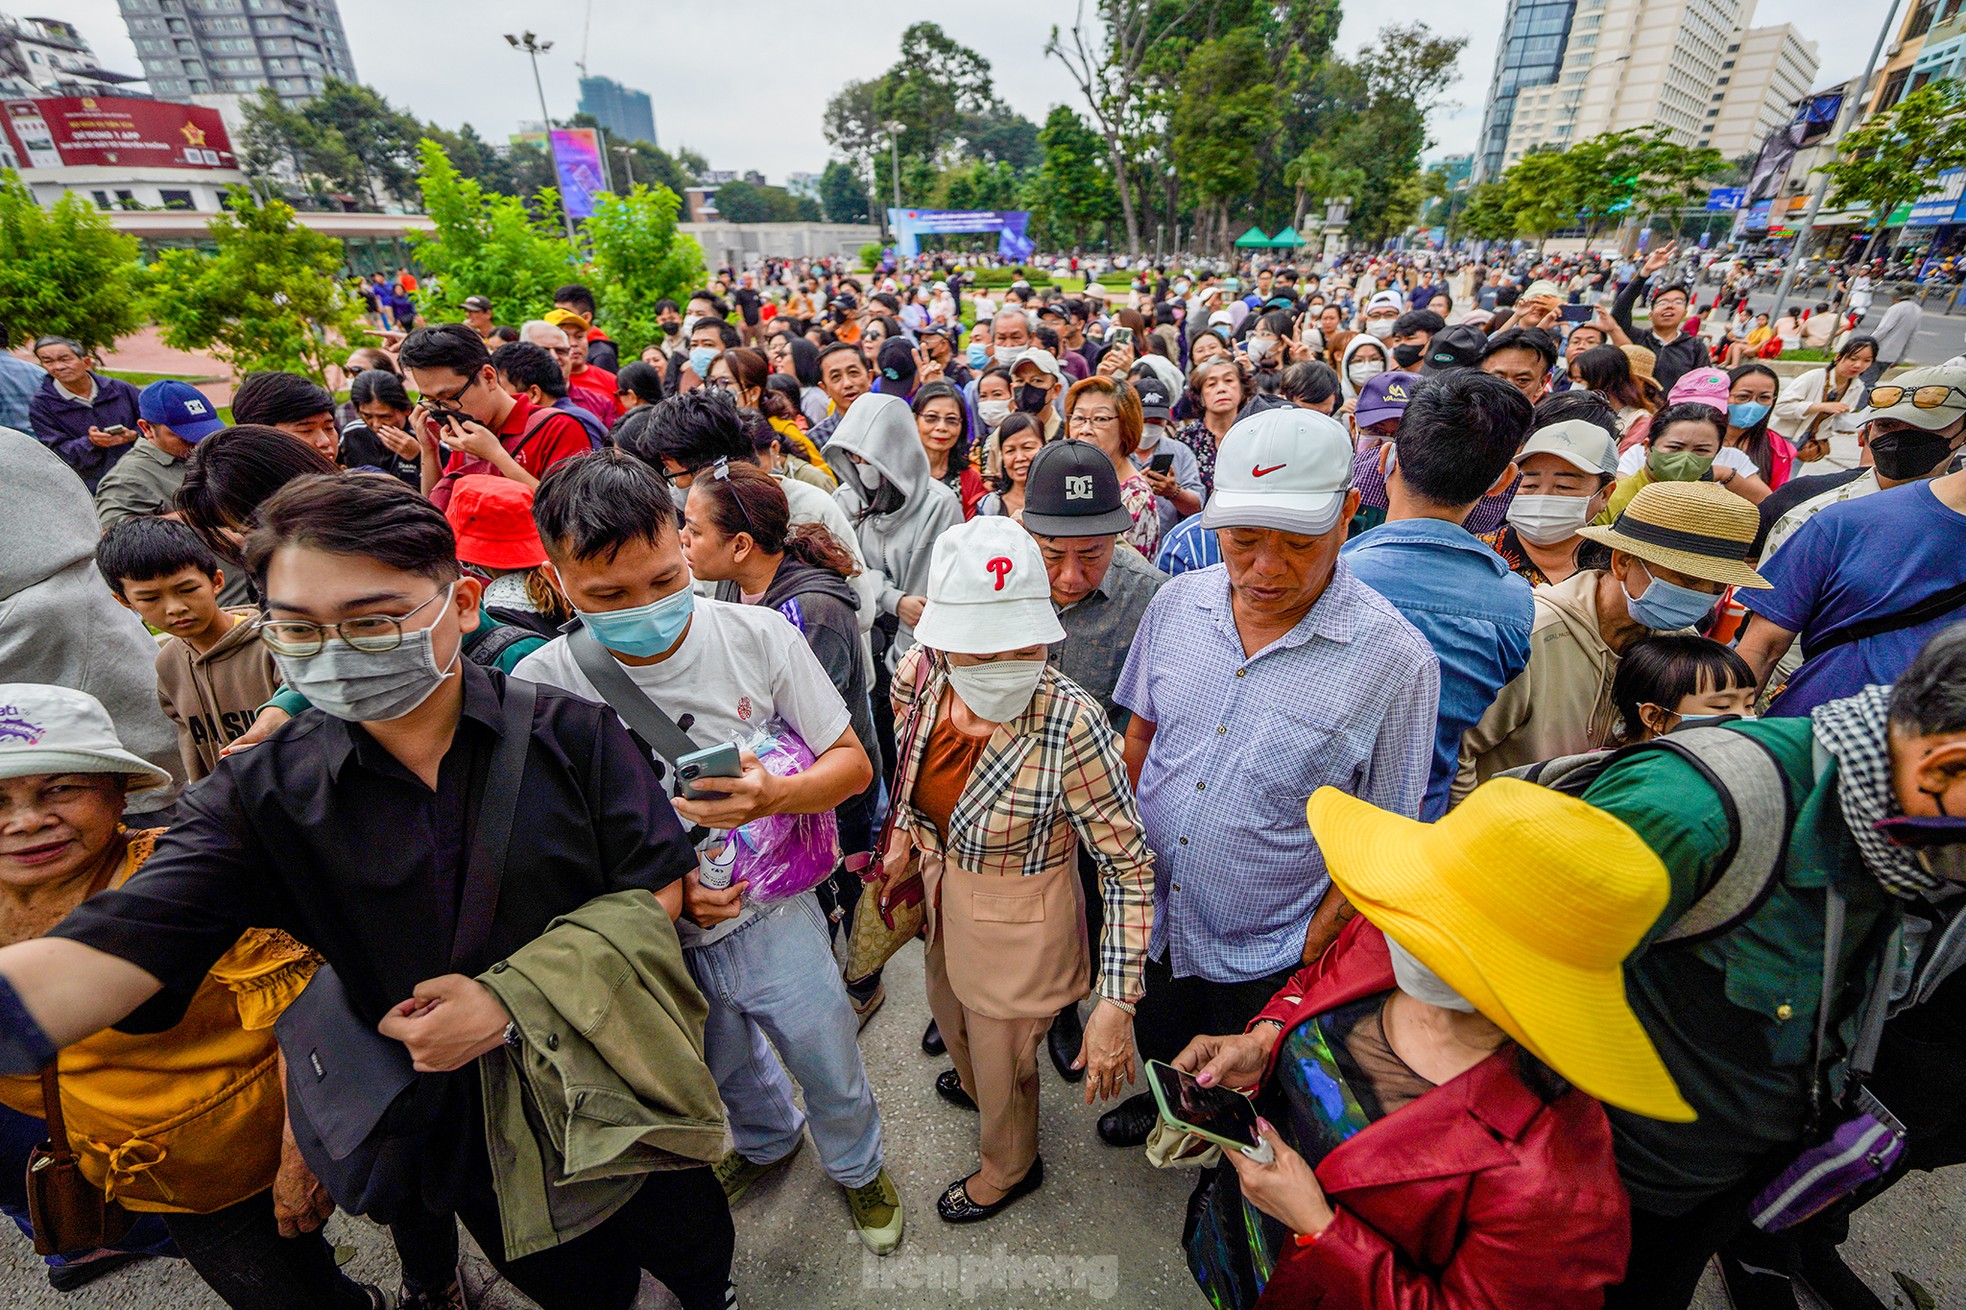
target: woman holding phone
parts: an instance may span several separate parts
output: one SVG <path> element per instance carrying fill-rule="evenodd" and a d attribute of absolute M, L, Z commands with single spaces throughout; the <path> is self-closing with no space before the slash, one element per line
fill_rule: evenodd
<path fill-rule="evenodd" d="M 1137 393 L 1127 380 L 1096 376 L 1076 382 L 1064 398 L 1065 430 L 1068 439 L 1084 440 L 1098 447 L 1111 461 L 1120 485 L 1122 502 L 1134 524 L 1120 539 L 1136 548 L 1145 558 L 1153 559 L 1159 544 L 1161 525 L 1153 490 L 1131 458 L 1138 448 L 1143 428 L 1142 407 Z"/>

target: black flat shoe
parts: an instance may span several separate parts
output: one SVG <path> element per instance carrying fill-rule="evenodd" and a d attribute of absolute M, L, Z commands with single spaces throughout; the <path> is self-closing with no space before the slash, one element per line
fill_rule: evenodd
<path fill-rule="evenodd" d="M 937 1023 L 932 1018 L 921 1040 L 921 1048 L 925 1054 L 938 1057 L 946 1054 L 946 1047 Z"/>
<path fill-rule="evenodd" d="M 57 1266 L 49 1266 L 47 1272 L 48 1282 L 53 1290 L 65 1293 L 86 1285 L 97 1279 L 140 1260 L 150 1258 L 148 1253 L 112 1251 L 87 1260 L 73 1261 Z"/>
<path fill-rule="evenodd" d="M 1097 1128 L 1099 1138 L 1109 1146 L 1127 1148 L 1143 1146 L 1159 1116 L 1152 1094 L 1138 1094 L 1130 1097 L 1099 1118 Z"/>
<path fill-rule="evenodd" d="M 938 1075 L 934 1084 L 935 1092 L 945 1100 L 959 1107 L 973 1112 L 978 1110 L 978 1106 L 970 1095 L 962 1088 L 959 1075 L 955 1069 L 949 1069 Z"/>
<path fill-rule="evenodd" d="M 1075 1003 L 1060 1011 L 1049 1029 L 1047 1043 L 1051 1060 L 1060 1077 L 1069 1083 L 1080 1083 L 1085 1075 L 1084 1069 L 1072 1067 L 1083 1045 L 1085 1031 Z"/>
<path fill-rule="evenodd" d="M 1037 1157 L 1027 1174 L 996 1203 L 989 1205 L 979 1205 L 971 1199 L 966 1189 L 967 1177 L 952 1184 L 938 1200 L 937 1207 L 940 1217 L 946 1222 L 957 1224 L 975 1223 L 992 1217 L 1042 1185 L 1044 1174 L 1042 1159 Z"/>

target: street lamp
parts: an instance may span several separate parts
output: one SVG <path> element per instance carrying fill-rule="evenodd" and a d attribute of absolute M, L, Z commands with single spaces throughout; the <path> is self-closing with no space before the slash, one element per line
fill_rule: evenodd
<path fill-rule="evenodd" d="M 550 40 L 539 40 L 532 31 L 525 31 L 521 36 L 505 34 L 504 38 L 513 49 L 525 51 L 530 59 L 542 116 L 542 124 L 548 148 L 549 162 L 554 163 L 557 181 L 557 165 L 552 139 L 552 126 L 537 65 L 538 56 L 549 51 L 553 44 Z M 571 214 L 567 211 L 563 197 L 562 212 L 566 233 L 570 246 L 575 244 L 576 236 Z"/>
<path fill-rule="evenodd" d="M 900 133 L 906 130 L 907 124 L 899 121 L 889 121 L 884 125 L 890 136 L 894 207 L 898 209 L 902 205 L 901 197 L 898 158 L 898 140 Z"/>

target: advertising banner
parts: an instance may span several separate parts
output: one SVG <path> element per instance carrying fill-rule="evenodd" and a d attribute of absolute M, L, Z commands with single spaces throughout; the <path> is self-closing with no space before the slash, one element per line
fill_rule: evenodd
<path fill-rule="evenodd" d="M 1034 252 L 1034 243 L 1025 236 L 1030 216 L 1029 211 L 948 211 L 888 208 L 887 214 L 901 255 L 905 258 L 919 254 L 919 237 L 923 235 L 990 232 L 999 233 L 999 254 L 1006 259 L 1024 259 Z"/>
<path fill-rule="evenodd" d="M 0 101 L 0 114 L 8 144 L 21 167 L 30 169 L 85 166 L 233 169 L 238 165 L 219 112 L 206 107 L 135 98 L 74 96 Z"/>
<path fill-rule="evenodd" d="M 595 213 L 595 198 L 610 191 L 599 132 L 594 129 L 554 129 L 551 133 L 551 147 L 564 208 L 575 219 L 589 218 Z"/>

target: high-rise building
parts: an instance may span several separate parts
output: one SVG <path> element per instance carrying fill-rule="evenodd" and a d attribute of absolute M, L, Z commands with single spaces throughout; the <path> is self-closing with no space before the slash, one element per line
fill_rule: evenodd
<path fill-rule="evenodd" d="M 298 104 L 319 93 L 328 77 L 354 82 L 356 75 L 336 0 L 119 0 L 120 9 L 154 94 L 169 99 L 220 93 L 251 94 L 269 86 L 286 103 Z"/>
<path fill-rule="evenodd" d="M 1481 133 L 1474 159 L 1474 177 L 1484 181 L 1502 172 L 1518 93 L 1524 88 L 1553 84 L 1563 65 L 1572 21 L 1579 0 L 1509 0 Z"/>
<path fill-rule="evenodd" d="M 1819 66 L 1816 43 L 1805 41 L 1789 23 L 1736 32 L 1728 44 L 1696 144 L 1713 147 L 1730 160 L 1757 151 L 1767 134 L 1792 118 L 1793 106 L 1808 94 Z"/>
<path fill-rule="evenodd" d="M 1708 121 L 1706 112 L 1728 56 L 1727 48 L 1753 10 L 1749 0 L 1576 0 L 1560 70 L 1553 82 L 1515 89 L 1502 164 L 1505 168 L 1536 146 L 1566 146 L 1605 132 L 1661 126 L 1680 144 L 1695 145 Z"/>
<path fill-rule="evenodd" d="M 22 98 L 64 95 L 123 95 L 122 86 L 143 80 L 138 76 L 101 69 L 92 48 L 74 25 L 58 19 L 32 17 L 18 18 L 0 12 L 0 98 Z"/>
<path fill-rule="evenodd" d="M 614 140 L 622 142 L 639 141 L 656 142 L 655 127 L 651 98 L 646 93 L 626 87 L 611 78 L 584 75 L 580 80 L 579 111 L 592 117 Z"/>

